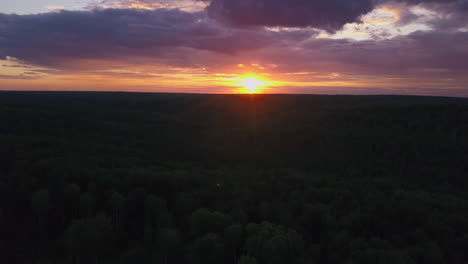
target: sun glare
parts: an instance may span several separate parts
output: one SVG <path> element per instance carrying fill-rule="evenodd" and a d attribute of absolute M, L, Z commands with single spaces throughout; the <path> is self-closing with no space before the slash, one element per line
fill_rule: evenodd
<path fill-rule="evenodd" d="M 265 82 L 254 77 L 250 77 L 242 79 L 241 80 L 241 84 L 244 88 L 244 92 L 252 94 L 261 92 L 261 88 L 265 86 L 266 84 Z"/>

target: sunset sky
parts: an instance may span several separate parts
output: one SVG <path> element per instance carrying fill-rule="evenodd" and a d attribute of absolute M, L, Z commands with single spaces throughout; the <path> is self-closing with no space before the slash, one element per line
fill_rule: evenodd
<path fill-rule="evenodd" d="M 0 11 L 0 90 L 50 90 L 227 93 L 248 92 L 246 87 L 253 83 L 263 93 L 364 94 L 400 94 L 456 96 L 468 97 L 468 0 L 197 0 L 1 0 Z"/>

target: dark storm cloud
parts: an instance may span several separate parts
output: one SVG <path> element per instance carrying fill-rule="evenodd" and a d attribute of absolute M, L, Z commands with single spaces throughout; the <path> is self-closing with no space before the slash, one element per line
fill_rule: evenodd
<path fill-rule="evenodd" d="M 238 26 L 271 26 L 294 27 L 312 27 L 326 30 L 331 32 L 338 30 L 347 23 L 358 22 L 361 16 L 371 11 L 378 5 L 388 3 L 404 3 L 410 5 L 423 4 L 448 12 L 455 12 L 459 13 L 468 11 L 468 0 L 212 0 L 207 8 L 209 14 L 213 17 L 217 18 Z"/>
<path fill-rule="evenodd" d="M 299 39 L 309 37 L 310 33 L 284 33 L 264 31 L 258 32 L 242 29 L 231 29 L 223 27 L 206 17 L 204 12 L 191 13 L 173 9 L 144 10 L 126 9 L 106 9 L 89 11 L 65 11 L 32 15 L 12 15 L 0 14 L 0 57 L 4 58 L 8 56 L 17 58 L 24 61 L 45 65 L 52 64 L 57 60 L 76 59 L 87 59 L 141 56 L 152 58 L 159 57 L 164 57 L 167 50 L 177 48 L 188 48 L 212 51 L 227 54 L 232 54 L 247 49 L 255 49 L 269 45 L 275 40 Z"/>
<path fill-rule="evenodd" d="M 374 7 L 374 0 L 362 0 L 358 1 L 344 0 L 275 0 L 213 0 L 207 8 L 210 15 L 217 18 L 224 19 L 234 24 L 238 25 L 298 27 L 303 27 L 310 26 L 331 31 L 337 30 L 347 23 L 357 21 L 360 16 L 371 11 Z"/>

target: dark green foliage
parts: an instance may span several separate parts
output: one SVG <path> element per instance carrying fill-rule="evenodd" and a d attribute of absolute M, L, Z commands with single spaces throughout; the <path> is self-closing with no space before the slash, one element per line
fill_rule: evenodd
<path fill-rule="evenodd" d="M 243 226 L 238 224 L 234 225 L 232 225 L 225 228 L 224 233 L 224 237 L 227 253 L 228 254 L 233 254 L 231 255 L 232 257 L 233 263 L 236 263 L 238 257 L 239 251 L 239 250 L 242 246 L 244 238 L 244 234 Z"/>
<path fill-rule="evenodd" d="M 468 226 L 468 99 L 383 96 L 348 96 L 258 95 L 254 96 L 97 93 L 34 93 L 0 92 L 0 263 L 225 263 L 230 264 L 321 263 L 325 264 L 400 263 L 468 263 Z"/>
<path fill-rule="evenodd" d="M 33 193 L 31 199 L 31 207 L 35 214 L 37 215 L 38 219 L 44 218 L 47 216 L 49 209 L 50 205 L 49 196 L 49 192 L 46 190 L 40 190 Z"/>
<path fill-rule="evenodd" d="M 261 263 L 290 263 L 294 264 L 303 262 L 304 242 L 301 237 L 296 231 L 272 224 L 264 221 L 261 225 L 251 225 L 248 231 L 248 235 L 245 246 L 246 252 L 253 256 Z"/>
<path fill-rule="evenodd" d="M 181 236 L 178 230 L 174 229 L 167 228 L 163 228 L 158 231 L 157 244 L 158 248 L 157 248 L 163 256 L 164 262 L 164 263 L 168 263 L 168 258 L 180 249 L 181 245 Z"/>
<path fill-rule="evenodd" d="M 211 232 L 216 233 L 222 233 L 225 227 L 229 224 L 230 220 L 227 216 L 220 212 L 212 212 L 207 209 L 203 208 L 197 210 L 190 216 L 189 220 L 192 233 L 194 236 L 198 236 L 207 233 Z"/>
<path fill-rule="evenodd" d="M 247 256 L 243 256 L 239 259 L 238 264 L 256 264 L 258 263 L 254 257 Z"/>
<path fill-rule="evenodd" d="M 213 233 L 208 233 L 194 240 L 191 244 L 190 248 L 190 252 L 189 259 L 186 261 L 190 263 L 203 264 L 214 264 L 223 262 L 224 252 L 224 246 L 222 238 L 218 235 Z"/>
<path fill-rule="evenodd" d="M 113 238 L 112 226 L 110 221 L 104 214 L 100 214 L 95 217 L 77 220 L 73 221 L 65 232 L 65 239 L 70 257 L 84 263 L 91 260 L 98 260 L 110 254 L 114 243 Z"/>

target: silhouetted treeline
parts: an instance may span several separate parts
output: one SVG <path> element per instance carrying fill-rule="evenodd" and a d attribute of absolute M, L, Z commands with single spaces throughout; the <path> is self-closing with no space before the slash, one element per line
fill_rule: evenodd
<path fill-rule="evenodd" d="M 234 264 L 309 263 L 468 263 L 468 103 L 466 99 L 392 96 L 200 95 L 104 93 L 66 93 L 0 92 L 0 263 L 230 263 Z"/>

